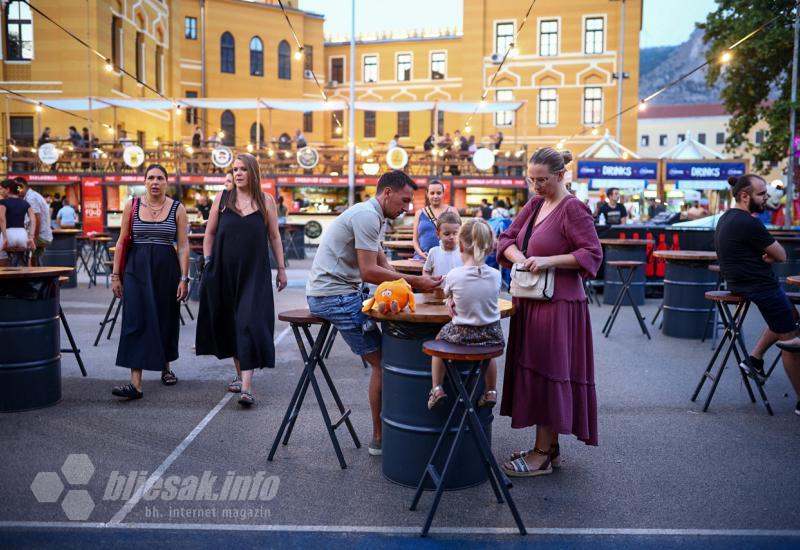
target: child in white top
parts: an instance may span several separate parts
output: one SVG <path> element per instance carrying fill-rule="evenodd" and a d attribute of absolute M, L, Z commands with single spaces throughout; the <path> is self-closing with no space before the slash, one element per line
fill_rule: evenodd
<path fill-rule="evenodd" d="M 499 296 L 501 280 L 499 271 L 486 265 L 485 258 L 494 249 L 494 234 L 487 222 L 480 218 L 472 218 L 465 221 L 459 232 L 459 247 L 463 266 L 452 269 L 446 276 L 443 284 L 452 320 L 440 330 L 437 339 L 460 345 L 501 345 L 505 343 L 500 323 Z M 443 359 L 433 357 L 432 362 L 432 388 L 429 394 L 428 408 L 432 409 L 442 403 L 447 396 L 442 386 L 445 370 Z M 478 407 L 494 407 L 497 401 L 496 380 L 496 363 L 492 359 L 485 371 L 485 392 L 478 402 Z"/>
<path fill-rule="evenodd" d="M 438 227 L 437 232 L 441 245 L 433 247 L 428 251 L 428 255 L 423 268 L 423 275 L 444 276 L 455 267 L 459 267 L 463 265 L 458 247 L 458 235 L 461 224 L 461 219 L 455 211 L 446 211 L 437 218 Z"/>

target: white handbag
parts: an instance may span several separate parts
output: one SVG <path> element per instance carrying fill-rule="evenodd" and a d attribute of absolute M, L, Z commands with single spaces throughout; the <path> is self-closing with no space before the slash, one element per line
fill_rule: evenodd
<path fill-rule="evenodd" d="M 510 293 L 512 297 L 543 301 L 549 301 L 554 297 L 555 274 L 556 268 L 549 268 L 535 272 L 525 269 L 523 263 L 517 263 L 512 266 L 511 275 Z M 521 251 L 526 254 L 530 237 L 543 201 L 540 201 L 532 215 L 526 233 Z"/>

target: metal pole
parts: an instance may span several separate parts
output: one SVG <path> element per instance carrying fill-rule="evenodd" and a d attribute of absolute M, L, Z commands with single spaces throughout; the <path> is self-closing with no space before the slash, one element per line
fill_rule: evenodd
<path fill-rule="evenodd" d="M 355 52 L 355 18 L 356 0 L 351 0 L 350 58 L 350 85 L 349 102 L 348 106 L 349 110 L 348 145 L 348 205 L 351 206 L 355 203 L 355 130 L 355 61 L 356 57 Z"/>
<path fill-rule="evenodd" d="M 800 2 L 797 2 L 796 9 L 794 29 L 792 74 L 791 91 L 789 156 L 787 168 L 786 199 L 784 228 L 789 228 L 792 224 L 794 193 L 795 138 L 796 136 L 796 110 L 798 79 L 798 55 L 800 31 Z"/>
<path fill-rule="evenodd" d="M 624 58 L 625 24 L 626 0 L 621 0 L 620 42 L 619 49 L 619 64 L 617 72 L 618 80 L 617 109 L 618 114 L 623 111 L 623 94 L 624 72 Z M 616 141 L 621 144 L 621 138 L 622 116 L 616 117 Z"/>
<path fill-rule="evenodd" d="M 9 172 L 12 165 L 9 160 L 13 151 L 10 148 L 12 136 L 11 137 L 10 116 L 10 103 L 8 94 L 6 92 L 5 96 L 6 112 L 5 111 L 6 133 L 5 153 L 6 157 L 6 172 Z M 34 144 L 36 144 L 37 137 L 38 136 L 34 135 Z"/>
<path fill-rule="evenodd" d="M 206 81 L 206 52 L 205 29 L 205 0 L 200 0 L 200 30 L 201 52 L 201 95 L 203 98 L 207 98 Z M 208 140 L 207 113 L 207 109 L 203 108 L 201 116 L 201 125 L 204 137 Z"/>
<path fill-rule="evenodd" d="M 84 144 L 84 148 L 91 149 L 92 147 L 94 134 L 93 130 L 92 93 L 92 77 L 93 77 L 91 64 L 92 58 L 92 52 L 87 47 L 87 80 L 89 104 L 88 120 L 89 140 L 89 144 Z M 90 16 L 90 9 L 89 0 L 86 0 L 87 39 L 87 43 L 91 45 L 90 23 L 92 20 Z M 90 170 L 94 172 L 94 166 L 90 164 Z M 90 159 L 92 153 L 90 152 Z"/>
<path fill-rule="evenodd" d="M 261 120 L 260 113 L 261 103 L 260 98 L 257 98 L 257 106 L 256 137 L 256 142 L 254 146 L 255 151 L 259 152 L 262 138 L 261 133 Z M 258 153 L 255 154 L 258 155 Z"/>

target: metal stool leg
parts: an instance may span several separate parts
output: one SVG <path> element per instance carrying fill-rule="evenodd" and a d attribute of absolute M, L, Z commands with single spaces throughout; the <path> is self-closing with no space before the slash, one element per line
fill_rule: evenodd
<path fill-rule="evenodd" d="M 601 332 L 608 338 L 607 332 L 610 333 L 610 326 L 613 325 L 613 318 L 614 320 L 624 298 L 624 293 L 620 290 L 612 307 L 612 309 L 605 323 Z"/>
<path fill-rule="evenodd" d="M 738 324 L 737 330 L 734 335 L 742 354 L 742 359 L 737 358 L 740 363 L 748 358 L 749 356 L 741 331 L 741 326 L 744 320 L 744 314 Z M 755 385 L 764 406 L 770 416 L 775 416 L 767 395 L 763 387 L 763 383 L 756 379 L 754 379 Z M 747 375 L 745 375 L 745 384 L 752 398 L 752 390 L 750 390 L 750 386 Z M 747 307 L 746 305 L 744 312 L 746 315 Z M 750 401 L 755 402 L 754 397 Z M 743 376 L 746 373 L 742 372 Z"/>
<path fill-rule="evenodd" d="M 115 303 L 117 299 L 116 296 L 112 296 L 112 300 L 108 308 L 104 317 L 103 321 L 100 322 L 100 327 L 93 345 L 97 346 L 107 323 L 109 322 L 109 318 L 113 309 Z"/>
<path fill-rule="evenodd" d="M 703 412 L 707 412 L 709 406 L 725 368 L 732 351 L 735 345 L 734 327 L 731 320 L 736 316 L 731 317 L 730 313 L 724 305 L 720 305 L 720 314 L 725 317 L 726 332 L 723 336 L 723 340 L 721 341 L 718 349 L 721 350 L 723 346 L 723 342 L 727 336 L 728 342 L 722 361 L 719 366 L 717 374 L 712 379 L 712 385 L 703 407 Z M 738 312 L 742 304 L 736 307 Z"/>
<path fill-rule="evenodd" d="M 87 373 L 80 354 L 80 350 L 77 346 L 74 339 L 65 315 L 60 305 L 59 308 L 59 316 L 66 333 L 69 342 L 71 347 L 70 350 L 61 350 L 62 352 L 73 353 L 79 366 L 82 376 L 86 377 Z"/>
<path fill-rule="evenodd" d="M 655 323 L 662 312 L 664 306 L 664 302 L 662 299 L 662 301 L 658 308 L 656 313 L 653 318 L 651 322 L 651 325 L 655 325 Z"/>
<path fill-rule="evenodd" d="M 194 321 L 195 319 L 191 310 L 187 302 L 183 300 L 182 304 L 188 315 L 190 319 L 190 320 Z"/>
<path fill-rule="evenodd" d="M 111 324 L 109 330 L 107 334 L 107 339 L 110 340 L 112 334 L 118 319 L 122 305 L 122 300 L 120 299 L 117 305 L 116 311 L 115 311 L 113 319 L 111 320 Z"/>
<path fill-rule="evenodd" d="M 631 269 L 627 277 L 623 271 L 628 268 L 621 268 L 617 268 L 621 280 L 623 284 L 620 290 L 611 313 L 604 327 L 604 333 L 606 337 L 609 337 L 612 328 L 620 311 L 626 295 L 626 290 L 629 283 L 629 279 L 632 278 L 632 271 Z"/>
<path fill-rule="evenodd" d="M 722 339 L 721 339 L 705 369 L 691 398 L 692 403 L 696 400 L 706 380 L 709 379 L 714 380 L 716 376 L 710 374 L 721 352 L 723 347 L 730 336 L 729 329 L 726 324 Z M 721 308 L 722 304 L 719 303 L 715 304 L 715 308 Z"/>
<path fill-rule="evenodd" d="M 641 313 L 633 297 L 630 292 L 630 284 L 637 268 L 631 269 L 627 280 L 625 286 L 625 293 L 628 297 L 630 301 L 640 327 L 649 340 L 652 339 L 647 328 L 644 317 Z"/>

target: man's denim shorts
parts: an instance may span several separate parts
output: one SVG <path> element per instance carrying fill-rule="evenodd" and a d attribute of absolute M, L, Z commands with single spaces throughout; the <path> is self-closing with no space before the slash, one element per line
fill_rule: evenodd
<path fill-rule="evenodd" d="M 310 312 L 317 317 L 330 321 L 342 336 L 355 355 L 363 355 L 380 350 L 381 346 L 381 334 L 373 320 L 361 312 L 362 304 L 362 293 L 353 293 L 345 295 L 323 296 L 306 296 Z"/>
<path fill-rule="evenodd" d="M 779 334 L 795 332 L 797 326 L 796 311 L 782 288 L 777 287 L 773 289 L 761 291 L 742 293 L 745 297 L 757 306 L 770 330 Z"/>

